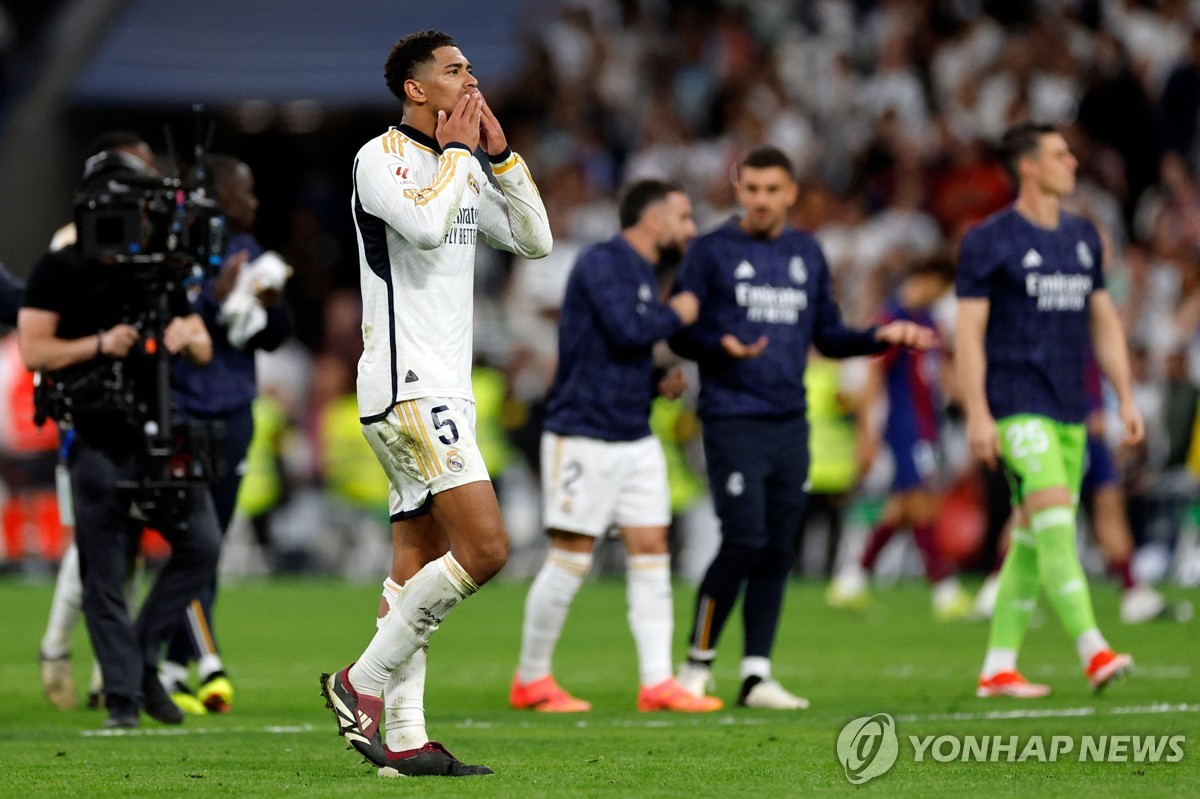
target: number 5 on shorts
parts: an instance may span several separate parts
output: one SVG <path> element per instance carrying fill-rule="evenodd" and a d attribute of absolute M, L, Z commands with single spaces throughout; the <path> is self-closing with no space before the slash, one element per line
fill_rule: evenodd
<path fill-rule="evenodd" d="M 439 435 L 439 440 L 446 445 L 451 445 L 458 441 L 459 437 L 459 433 L 456 425 L 452 419 L 440 419 L 439 414 L 449 411 L 449 407 L 445 405 L 441 405 L 431 409 L 431 418 L 435 429 L 440 429 L 448 427 L 448 431 L 444 432 Z"/>

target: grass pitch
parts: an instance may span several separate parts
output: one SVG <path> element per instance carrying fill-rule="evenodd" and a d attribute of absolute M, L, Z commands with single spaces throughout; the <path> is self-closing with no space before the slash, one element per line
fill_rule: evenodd
<path fill-rule="evenodd" d="M 974 683 L 986 640 L 986 624 L 934 624 L 924 587 L 911 585 L 876 591 L 873 607 L 858 617 L 826 608 L 820 584 L 792 584 L 775 654 L 775 676 L 812 702 L 811 710 L 792 713 L 730 709 L 706 716 L 642 714 L 635 711 L 636 663 L 626 622 L 623 581 L 607 578 L 585 585 L 573 607 L 554 665 L 561 684 L 596 706 L 590 714 L 559 716 L 512 711 L 506 706 L 507 686 L 515 666 L 526 583 L 496 582 L 456 610 L 433 640 L 426 705 L 430 733 L 466 761 L 488 763 L 497 775 L 471 779 L 381 779 L 342 743 L 318 693 L 318 673 L 342 667 L 359 653 L 372 633 L 378 586 L 294 579 L 224 586 L 216 620 L 225 660 L 238 692 L 232 714 L 187 718 L 183 727 L 167 728 L 143 716 L 142 728 L 125 735 L 101 734 L 102 711 L 57 711 L 41 697 L 36 656 L 52 588 L 9 578 L 0 581 L 3 628 L 0 669 L 0 793 L 7 797 L 122 796 L 338 797 L 363 796 L 599 797 L 958 796 L 1179 797 L 1193 795 L 1200 780 L 1200 623 L 1162 622 L 1128 628 L 1116 622 L 1117 590 L 1107 583 L 1092 586 L 1099 620 L 1115 646 L 1135 654 L 1139 673 L 1096 698 L 1087 689 L 1072 647 L 1052 617 L 1030 632 L 1021 663 L 1028 677 L 1051 683 L 1055 694 L 1036 702 L 974 698 Z M 1020 762 L 916 762 L 908 736 L 1072 735 L 1077 750 L 1084 735 L 1185 735 L 1185 758 L 1175 763 Z M 892 771 L 859 787 L 849 784 L 834 749 L 839 731 L 850 719 L 882 712 L 896 716 L 900 754 Z M 740 619 L 728 627 L 715 670 L 720 695 L 733 705 L 740 651 Z M 75 645 L 75 674 L 81 691 L 86 687 L 90 657 L 82 624 Z M 694 590 L 680 585 L 676 592 L 678 657 Z"/>

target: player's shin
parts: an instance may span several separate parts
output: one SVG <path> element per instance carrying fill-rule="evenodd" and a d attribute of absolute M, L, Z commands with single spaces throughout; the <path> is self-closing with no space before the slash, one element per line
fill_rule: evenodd
<path fill-rule="evenodd" d="M 526 600 L 518 674 L 521 684 L 529 684 L 551 674 L 553 653 L 562 630 L 572 602 L 592 564 L 593 557 L 590 552 L 574 552 L 552 547 L 546 561 L 533 582 Z"/>
<path fill-rule="evenodd" d="M 1032 517 L 1032 527 L 1037 541 L 1038 561 L 1042 584 L 1066 632 L 1075 641 L 1082 662 L 1086 666 L 1095 654 L 1108 648 L 1108 644 L 1098 631 L 1087 582 L 1076 548 L 1075 512 L 1072 508 L 1064 506 L 1044 509 Z"/>
<path fill-rule="evenodd" d="M 983 677 L 990 677 L 998 673 L 1015 671 L 1017 657 L 1035 607 L 1040 585 L 1039 578 L 1039 557 L 1032 532 L 1023 528 L 1014 528 L 1010 547 L 1000 571 L 995 605 L 990 628 L 988 652 L 983 670 Z"/>
<path fill-rule="evenodd" d="M 672 676 L 671 647 L 673 632 L 673 603 L 670 579 L 670 556 L 666 554 L 630 555 L 627 560 L 627 593 L 629 625 L 635 641 L 638 657 L 641 686 L 655 686 Z"/>
<path fill-rule="evenodd" d="M 368 647 L 350 670 L 349 681 L 359 693 L 376 696 L 381 695 L 392 672 L 420 648 L 426 645 L 443 620 L 456 605 L 479 589 L 450 552 L 440 558 L 427 564 L 406 582 L 397 604 L 391 608 Z"/>

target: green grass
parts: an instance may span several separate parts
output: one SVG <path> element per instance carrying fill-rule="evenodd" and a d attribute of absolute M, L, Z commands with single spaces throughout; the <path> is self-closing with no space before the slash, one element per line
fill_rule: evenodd
<path fill-rule="evenodd" d="M 0 760 L 5 796 L 234 796 L 238 797 L 445 796 L 715 797 L 841 795 L 1031 797 L 1038 796 L 1137 797 L 1192 795 L 1200 782 L 1199 625 L 1164 622 L 1129 628 L 1116 623 L 1116 591 L 1107 584 L 1094 588 L 1097 611 L 1114 644 L 1135 654 L 1141 673 L 1094 698 L 1081 677 L 1072 647 L 1053 619 L 1031 631 L 1021 663 L 1029 676 L 1051 682 L 1055 695 L 1035 703 L 976 699 L 972 688 L 987 634 L 984 624 L 938 625 L 930 620 L 927 592 L 917 584 L 879 591 L 866 615 L 852 616 L 825 608 L 819 585 L 796 583 L 791 588 L 775 656 L 776 677 L 813 701 L 811 710 L 793 713 L 730 709 L 705 717 L 636 713 L 636 663 L 625 617 L 623 582 L 607 579 L 586 585 L 578 597 L 555 660 L 561 683 L 596 706 L 590 714 L 560 717 L 511 711 L 506 704 L 507 685 L 515 665 L 526 584 L 494 583 L 454 612 L 432 643 L 427 703 L 429 731 L 467 761 L 489 763 L 497 776 L 472 780 L 381 780 L 342 744 L 318 694 L 318 672 L 342 666 L 357 655 L 372 635 L 377 587 L 317 580 L 232 584 L 223 589 L 217 619 L 225 657 L 237 688 L 234 713 L 188 719 L 181 728 L 166 728 L 146 718 L 134 735 L 100 736 L 102 712 L 54 710 L 41 696 L 35 657 L 50 598 L 50 586 L 0 579 L 3 632 L 0 654 Z M 915 763 L 907 735 L 1020 735 L 1087 735 L 1189 735 L 1183 761 L 1175 763 Z M 862 786 L 849 785 L 834 751 L 838 732 L 849 719 L 881 712 L 897 715 L 902 750 L 891 772 Z M 718 693 L 733 704 L 741 622 L 732 622 L 717 660 Z M 983 719 L 980 713 L 1091 708 L 1090 715 Z M 76 678 L 84 688 L 90 661 L 82 625 L 76 641 Z M 680 634 L 694 594 L 682 585 L 676 592 Z M 1171 712 L 1147 712 L 1158 702 L 1176 706 Z"/>

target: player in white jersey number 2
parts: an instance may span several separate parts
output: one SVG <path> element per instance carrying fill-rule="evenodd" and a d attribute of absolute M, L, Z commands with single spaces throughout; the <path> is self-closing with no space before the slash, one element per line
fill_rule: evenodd
<path fill-rule="evenodd" d="M 358 371 L 359 410 L 364 432 L 389 477 L 394 547 L 390 577 L 385 581 L 375 637 L 353 664 L 332 675 L 321 675 L 321 690 L 343 736 L 384 775 L 466 776 L 492 773 L 487 767 L 463 764 L 426 734 L 423 704 L 427 642 L 450 611 L 504 567 L 509 545 L 492 485 L 475 441 L 471 369 L 473 269 L 477 234 L 494 247 L 537 259 L 550 253 L 551 235 L 545 208 L 523 160 L 508 148 L 503 130 L 484 99 L 467 60 L 447 34 L 427 30 L 404 38 L 393 49 L 384 68 L 389 89 L 404 103 L 403 124 L 364 144 L 355 158 L 353 208 L 360 258 L 364 348 Z M 472 154 L 478 147 L 486 154 L 498 189 Z"/>

